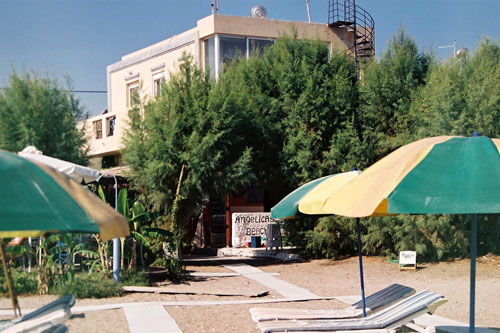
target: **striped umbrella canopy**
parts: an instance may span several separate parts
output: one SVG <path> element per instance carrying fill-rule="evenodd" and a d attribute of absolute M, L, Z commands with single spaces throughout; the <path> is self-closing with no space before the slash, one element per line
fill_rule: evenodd
<path fill-rule="evenodd" d="M 277 219 L 288 219 L 296 217 L 299 212 L 306 215 L 329 215 L 322 212 L 323 205 L 328 197 L 340 188 L 360 174 L 360 171 L 352 171 L 350 172 L 340 173 L 331 175 L 314 180 L 301 186 L 289 194 L 271 209 L 271 217 Z"/>
<path fill-rule="evenodd" d="M 321 211 L 322 207 L 328 198 L 349 182 L 360 175 L 361 171 L 352 171 L 330 175 L 317 179 L 303 185 L 292 192 L 284 198 L 276 205 L 271 210 L 271 217 L 277 219 L 290 219 L 296 217 L 298 214 L 320 216 L 321 215 L 332 215 Z M 357 233 L 361 291 L 363 311 L 363 316 L 366 316 L 363 270 L 361 250 L 361 245 L 360 226 L 359 219 L 356 220 Z"/>
<path fill-rule="evenodd" d="M 471 282 L 470 305 L 470 330 L 474 331 L 475 289 L 475 269 L 477 222 L 477 214 L 487 214 L 500 213 L 500 139 L 493 139 L 482 136 L 465 137 L 449 136 L 442 136 L 423 139 L 401 147 L 377 162 L 328 198 L 321 210 L 325 214 L 334 214 L 353 217 L 361 217 L 374 215 L 407 214 L 473 214 L 471 226 Z"/>
<path fill-rule="evenodd" d="M 46 165 L 33 162 L 5 151 L 0 151 L 0 195 L 1 199 L 0 204 L 0 238 L 25 237 L 37 237 L 49 232 L 55 233 L 62 232 L 100 233 L 102 239 L 106 240 L 129 235 L 129 229 L 127 220 L 92 193 L 68 177 Z"/>
<path fill-rule="evenodd" d="M 0 150 L 0 254 L 15 315 L 20 311 L 3 250 L 3 238 L 26 237 L 37 237 L 49 232 L 54 233 L 76 232 L 81 233 L 100 233 L 102 239 L 106 241 L 116 237 L 129 236 L 129 229 L 127 219 L 118 213 L 89 191 L 67 176 L 44 164 L 39 164 L 5 151 Z"/>

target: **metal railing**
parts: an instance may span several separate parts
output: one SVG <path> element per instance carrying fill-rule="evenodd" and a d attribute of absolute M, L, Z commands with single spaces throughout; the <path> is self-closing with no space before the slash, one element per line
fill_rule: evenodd
<path fill-rule="evenodd" d="M 375 23 L 372 16 L 365 10 L 355 4 L 355 0 L 345 0 L 341 1 L 337 0 L 329 0 L 329 6 L 328 21 L 329 25 L 347 29 L 347 31 L 353 33 L 353 43 L 349 47 L 349 52 L 354 55 L 355 61 L 359 70 L 359 62 L 374 56 L 375 54 L 375 45 L 374 27 Z"/>

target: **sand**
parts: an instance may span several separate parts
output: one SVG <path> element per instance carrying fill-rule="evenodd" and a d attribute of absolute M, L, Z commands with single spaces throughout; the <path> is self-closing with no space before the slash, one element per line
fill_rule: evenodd
<path fill-rule="evenodd" d="M 418 291 L 427 289 L 445 295 L 449 302 L 437 309 L 435 314 L 463 322 L 468 322 L 469 314 L 469 299 L 470 265 L 469 259 L 438 263 L 423 264 L 415 271 L 400 271 L 398 265 L 387 261 L 383 258 L 364 257 L 365 289 L 367 295 L 394 283 L 399 283 L 412 287 Z M 277 299 L 283 296 L 250 279 L 240 276 L 229 276 L 225 277 L 196 277 L 181 284 L 171 284 L 167 280 L 158 284 L 181 294 L 172 294 L 130 293 L 122 297 L 103 299 L 89 299 L 77 300 L 76 306 L 136 302 L 201 301 Z M 305 288 L 319 296 L 335 296 L 360 295 L 359 280 L 358 259 L 356 257 L 342 260 L 313 260 L 305 262 L 255 261 L 244 262 L 269 273 L 279 273 L 276 277 L 300 287 Z M 316 300 L 316 301 L 242 305 L 194 306 L 166 306 L 165 308 L 175 320 L 183 332 L 257 332 L 255 324 L 250 317 L 248 309 L 254 307 L 321 308 L 341 308 L 347 305 L 336 300 Z M 476 293 L 476 325 L 500 329 L 500 256 L 486 256 L 477 259 Z M 113 309 L 74 314 L 67 324 L 70 332 L 129 332 L 123 309 Z M 212 262 L 191 262 L 186 268 L 191 272 L 202 272 L 235 273 L 222 265 L 229 262 L 216 261 Z M 53 300 L 55 296 L 21 296 L 19 299 L 21 308 L 30 309 L 38 307 Z M 246 294 L 259 293 L 268 290 L 270 295 L 260 298 L 251 298 L 244 296 L 186 295 L 181 292 L 199 293 Z M 10 309 L 10 300 L 4 297 L 0 301 L 0 309 Z"/>

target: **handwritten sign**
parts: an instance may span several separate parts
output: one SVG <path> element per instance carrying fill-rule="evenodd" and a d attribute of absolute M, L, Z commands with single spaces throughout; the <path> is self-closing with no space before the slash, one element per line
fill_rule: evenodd
<path fill-rule="evenodd" d="M 416 269 L 416 252 L 414 251 L 401 251 L 400 253 L 400 257 L 399 261 L 400 269 Z"/>
<path fill-rule="evenodd" d="M 256 236 L 265 237 L 266 235 L 267 225 L 272 222 L 277 222 L 276 220 L 272 219 L 269 212 L 260 212 L 256 213 L 232 213 L 232 241 L 233 247 L 244 247 L 247 243 L 251 242 L 251 237 Z"/>

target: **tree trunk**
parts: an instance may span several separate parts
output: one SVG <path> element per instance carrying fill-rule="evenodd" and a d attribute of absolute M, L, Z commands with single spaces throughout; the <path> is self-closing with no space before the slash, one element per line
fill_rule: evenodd
<path fill-rule="evenodd" d="M 131 259 L 129 267 L 129 270 L 135 269 L 136 267 L 137 256 L 136 251 L 136 247 L 137 243 L 135 239 L 132 239 L 132 240 Z"/>

